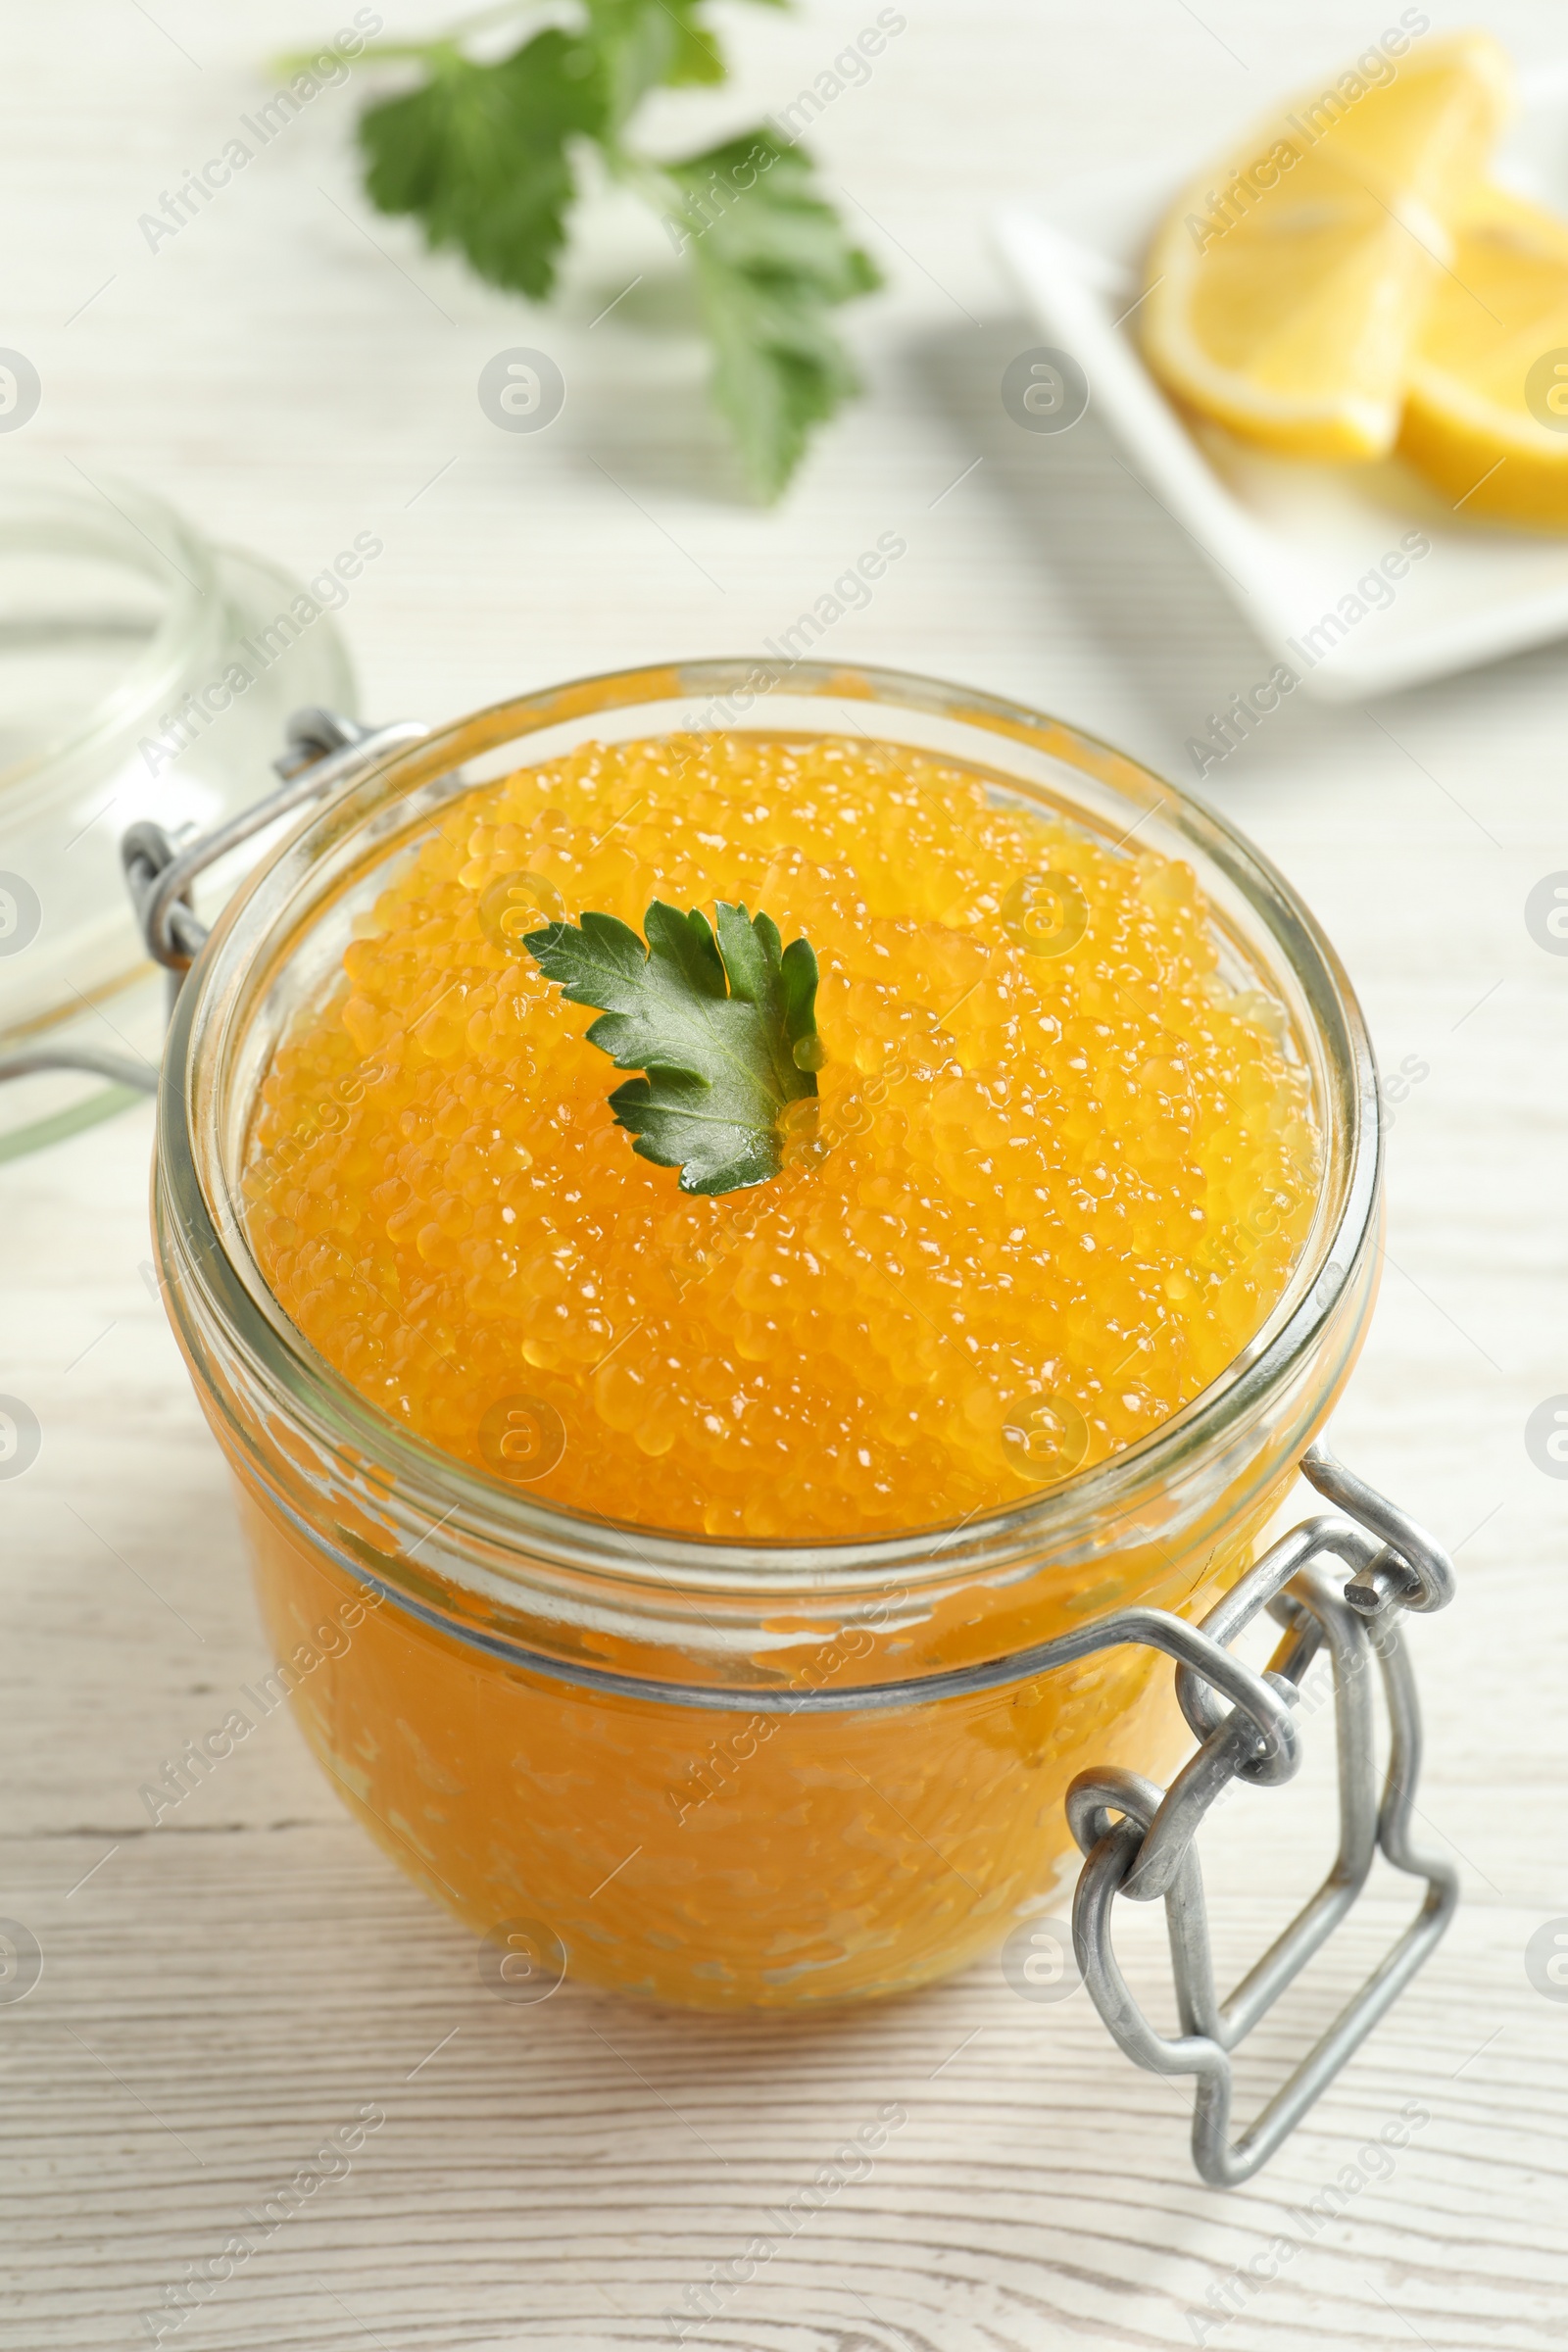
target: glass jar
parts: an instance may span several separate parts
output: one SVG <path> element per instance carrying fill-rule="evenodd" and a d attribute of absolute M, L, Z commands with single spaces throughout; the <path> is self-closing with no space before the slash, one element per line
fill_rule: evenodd
<path fill-rule="evenodd" d="M 203 1404 L 232 1467 L 276 1667 L 251 1695 L 261 1710 L 292 1693 L 303 1732 L 348 1805 L 398 1863 L 491 1943 L 498 1987 L 527 1998 L 569 1973 L 605 1987 L 705 2007 L 797 2006 L 891 1992 L 956 1969 L 1053 1901 L 1075 1859 L 1062 1806 L 1067 1784 L 1084 1766 L 1115 1762 L 1161 1779 L 1187 1744 L 1163 1660 L 1122 1647 L 1042 1675 L 1029 1651 L 1125 1603 L 1201 1615 L 1245 1568 L 1347 1377 L 1365 1329 L 1375 1289 L 1379 1152 L 1374 1065 L 1360 1014 L 1334 955 L 1285 882 L 1228 826 L 1129 760 L 1061 723 L 997 700 L 897 672 L 709 662 L 600 677 L 484 710 L 385 760 L 310 818 L 235 897 L 180 998 L 166 1062 L 153 1198 L 171 1313 Z M 1210 901 L 1226 977 L 1266 992 L 1308 1077 L 1323 1143 L 1323 1182 L 1306 1244 L 1279 1305 L 1224 1377 L 1131 1450 L 961 1526 L 834 1544 L 706 1540 L 568 1513 L 441 1452 L 393 1424 L 310 1348 L 270 1297 L 247 1243 L 239 1188 L 252 1108 L 282 1025 L 336 970 L 352 925 L 459 792 L 587 741 L 743 726 L 771 735 L 858 735 L 957 759 L 1005 798 L 1190 861 Z"/>
<path fill-rule="evenodd" d="M 162 501 L 122 482 L 64 487 L 44 479 L 9 486 L 0 497 L 0 1054 L 82 1045 L 159 1058 L 166 1006 L 162 976 L 147 962 L 121 870 L 118 843 L 133 821 L 152 818 L 175 839 L 210 829 L 276 786 L 270 767 L 289 711 L 315 703 L 355 710 L 353 676 L 329 611 L 348 595 L 344 577 L 330 566 L 308 588 L 255 556 L 211 544 Z M 0 1159 L 55 1139 L 137 1098 L 78 1072 L 16 1078 L 0 1089 Z M 201 912 L 208 915 L 258 852 L 253 842 L 203 878 Z M 348 568 L 363 571 L 364 551 L 348 550 Z"/>

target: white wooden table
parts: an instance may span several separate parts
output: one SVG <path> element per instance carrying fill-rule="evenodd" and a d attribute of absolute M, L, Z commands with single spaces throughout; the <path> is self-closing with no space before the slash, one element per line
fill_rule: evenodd
<path fill-rule="evenodd" d="M 368 2104 L 386 2118 L 337 2179 L 168 2340 L 190 2352 L 651 2345 L 674 2340 L 664 2316 L 885 2103 L 908 2112 L 880 2158 L 690 2340 L 749 2352 L 1054 2352 L 1059 2345 L 1559 2347 L 1568 2322 L 1568 2012 L 1526 1981 L 1526 1940 L 1568 1907 L 1566 1487 L 1526 1457 L 1526 1415 L 1568 1384 L 1564 962 L 1526 935 L 1526 891 L 1568 859 L 1563 652 L 1550 649 L 1361 714 L 1292 702 L 1205 786 L 1290 870 L 1345 953 L 1388 1064 L 1425 1062 L 1391 1143 L 1389 1265 L 1374 1337 L 1335 1427 L 1344 1453 L 1459 1548 L 1461 1603 L 1415 1634 L 1431 1727 L 1425 1833 L 1459 1858 L 1467 1899 L 1441 1954 L 1277 2162 L 1239 2193 L 1205 2191 L 1190 2176 L 1183 2095 L 1124 2065 L 1081 1993 L 1054 2007 L 1018 2000 L 990 1966 L 918 1997 L 826 2023 L 706 2023 L 564 1992 L 540 2009 L 504 2007 L 479 1986 L 471 1944 L 363 1840 L 279 1718 L 155 1831 L 137 1792 L 266 1661 L 219 1461 L 143 1276 L 148 1111 L 0 1172 L 0 1389 L 26 1397 L 44 1425 L 40 1460 L 1 1489 L 6 1677 L 2 1911 L 27 1923 L 46 1956 L 38 1989 L 0 2013 L 10 2181 L 0 2340 L 19 2349 L 147 2342 L 144 2314 Z M 0 463 L 48 453 L 146 480 L 209 527 L 313 571 L 367 527 L 387 542 L 345 612 L 369 713 L 444 715 L 559 676 L 662 656 L 753 651 L 889 527 L 910 552 L 833 639 L 845 654 L 969 679 L 1064 712 L 1179 776 L 1184 739 L 1258 670 L 1258 650 L 1195 552 L 1087 422 L 1057 442 L 1019 433 L 998 404 L 1001 368 L 1035 337 L 988 257 L 987 208 L 1088 168 L 1214 135 L 1375 29 L 1348 0 L 1289 14 L 1247 0 L 1130 0 L 1099 13 L 1049 0 L 905 0 L 909 27 L 819 122 L 814 141 L 895 284 L 853 321 L 873 387 L 774 515 L 737 502 L 656 231 L 604 204 L 560 312 L 536 315 L 477 287 L 357 199 L 345 143 L 353 93 L 328 92 L 177 240 L 148 253 L 136 218 L 266 96 L 269 52 L 335 28 L 326 0 L 59 0 L 7 22 L 5 331 L 40 368 L 45 405 Z M 1315 1766 L 1299 1788 L 1239 1796 L 1215 1824 L 1209 1863 L 1222 1947 L 1240 1961 L 1313 1880 L 1327 1850 L 1327 1790 Z M 731 11 L 744 75 L 729 122 L 786 103 L 875 13 L 868 0 L 815 0 L 796 16 Z M 1255 2089 L 1344 1998 L 1406 1902 L 1385 1881 L 1248 2062 Z M 483 361 L 518 341 L 558 354 L 570 390 L 559 424 L 527 439 L 494 431 L 473 396 Z M 1424 2116 L 1389 2178 L 1368 2180 L 1316 2230 L 1298 2214 L 1408 2101 Z M 1527 58 L 1553 39 L 1545 13 L 1517 0 L 1481 12 Z M 667 107 L 670 140 L 711 136 L 726 100 Z M 392 30 L 420 30 L 442 12 L 385 0 Z M 1275 2278 L 1226 2283 L 1275 2238 Z"/>

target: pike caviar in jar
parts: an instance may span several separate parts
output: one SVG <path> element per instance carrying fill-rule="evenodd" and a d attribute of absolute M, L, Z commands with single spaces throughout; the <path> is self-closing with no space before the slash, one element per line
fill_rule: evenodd
<path fill-rule="evenodd" d="M 897 674 L 714 665 L 615 675 L 501 707 L 385 760 L 303 826 L 226 915 L 179 1002 L 162 1111 L 154 1201 L 177 1331 L 235 1477 L 270 1635 L 307 1738 L 352 1810 L 418 1883 L 532 1971 L 704 2006 L 789 2006 L 892 1991 L 955 1968 L 1061 1896 L 1067 1783 L 1093 1763 L 1164 1775 L 1186 1743 L 1163 1671 L 1145 1649 L 1115 1649 L 1042 1676 L 1009 1660 L 1135 1601 L 1200 1615 L 1246 1566 L 1352 1361 L 1372 1299 L 1377 1164 L 1374 1080 L 1358 1012 L 1332 956 L 1277 875 L 1219 822 L 1089 738 L 1015 708 Z M 735 998 L 734 907 L 814 954 L 819 986 L 744 1180 L 701 1190 L 650 1125 L 641 1156 L 610 1098 L 673 1045 L 609 1056 L 590 997 L 547 974 L 540 939 L 603 916 L 655 940 L 657 905 L 716 919 Z"/>

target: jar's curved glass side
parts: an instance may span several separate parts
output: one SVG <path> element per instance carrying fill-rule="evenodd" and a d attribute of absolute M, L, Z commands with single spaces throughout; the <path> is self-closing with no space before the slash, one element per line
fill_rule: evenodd
<path fill-rule="evenodd" d="M 546 1926 L 581 1981 L 698 2007 L 786 2007 L 892 1993 L 948 1972 L 998 1944 L 1023 1916 L 1052 1902 L 1063 1917 L 1075 1859 L 1063 1805 L 1073 1775 L 1107 1756 L 1162 1783 L 1190 1744 L 1163 1659 L 1125 1647 L 1048 1672 L 1015 1660 L 889 1692 L 864 1685 L 881 1619 L 823 1612 L 790 1656 L 784 1704 L 760 1705 L 756 1693 L 649 1686 L 648 1655 L 600 1632 L 591 1651 L 640 1671 L 617 1673 L 584 1658 L 529 1658 L 474 1621 L 415 1603 L 402 1573 L 393 1583 L 338 1503 L 311 1496 L 315 1519 L 288 1511 L 235 1460 L 236 1485 L 274 1661 L 252 1685 L 267 1712 L 292 1696 L 304 1734 L 343 1800 L 397 1862 L 480 1936 L 504 1937 L 517 1919 Z M 1223 1543 L 1182 1564 L 1190 1616 L 1200 1617 L 1251 1561 L 1286 1483 L 1227 1525 Z"/>
<path fill-rule="evenodd" d="M 1109 1743 L 1151 1775 L 1164 1778 L 1188 1744 L 1165 1662 L 1144 1649 L 1110 1650 L 1062 1673 L 901 1703 L 761 1712 L 748 1698 L 719 1711 L 476 1656 L 472 1636 L 383 1594 L 240 1479 L 236 1490 L 274 1662 L 250 1686 L 267 1711 L 291 1698 L 303 1733 L 339 1795 L 393 1859 L 477 1935 L 502 1940 L 519 1919 L 561 1943 L 570 1975 L 605 1988 L 701 2008 L 793 2008 L 892 1994 L 945 1974 L 993 1947 L 1056 1886 L 1064 1901 L 1076 1861 L 1063 1804 L 1073 1773 Z"/>

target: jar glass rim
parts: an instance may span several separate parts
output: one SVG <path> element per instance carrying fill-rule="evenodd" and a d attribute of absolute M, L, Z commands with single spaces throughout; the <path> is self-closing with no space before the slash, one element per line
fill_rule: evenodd
<path fill-rule="evenodd" d="M 58 557 L 95 558 L 154 583 L 163 592 L 163 609 L 117 678 L 95 699 L 61 713 L 59 725 L 0 772 L 0 795 L 19 797 L 103 740 L 122 737 L 149 723 L 178 680 L 187 649 L 215 626 L 221 591 L 211 546 L 174 507 L 141 486 L 111 476 L 81 488 L 41 474 L 24 475 L 0 492 L 0 545 L 9 533 L 25 547 L 33 544 Z"/>
<path fill-rule="evenodd" d="M 1382 1174 L 1376 1069 L 1363 1016 L 1338 956 L 1290 884 L 1242 833 L 1196 799 L 1085 731 L 999 696 L 899 670 L 737 659 L 602 672 L 489 707 L 379 760 L 343 793 L 309 813 L 232 898 L 177 1001 L 161 1084 L 155 1192 L 174 1308 L 189 1281 L 277 1410 L 301 1419 L 317 1445 L 391 1479 L 410 1511 L 525 1562 L 668 1587 L 734 1592 L 842 1590 L 966 1563 L 981 1567 L 1073 1543 L 1087 1524 L 1118 1519 L 1192 1465 L 1223 1434 L 1285 1388 L 1323 1335 L 1375 1247 Z M 1313 1228 L 1276 1308 L 1220 1378 L 1133 1446 L 1053 1485 L 956 1523 L 826 1541 L 726 1539 L 603 1519 L 529 1495 L 401 1428 L 312 1348 L 265 1285 L 223 1170 L 223 1089 L 239 1007 L 308 871 L 362 836 L 374 817 L 439 780 L 452 798 L 462 764 L 505 744 L 526 764 L 530 738 L 594 715 L 704 698 L 726 711 L 743 705 L 750 732 L 808 732 L 766 721 L 770 694 L 839 705 L 841 721 L 881 710 L 927 714 L 976 732 L 970 763 L 984 768 L 983 739 L 1019 746 L 1158 819 L 1197 862 L 1200 885 L 1221 877 L 1274 949 L 1314 1027 L 1323 1090 L 1325 1187 L 1338 1196 Z M 650 733 L 690 732 L 667 722 Z"/>

